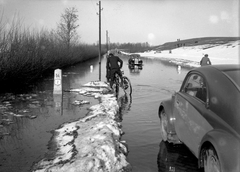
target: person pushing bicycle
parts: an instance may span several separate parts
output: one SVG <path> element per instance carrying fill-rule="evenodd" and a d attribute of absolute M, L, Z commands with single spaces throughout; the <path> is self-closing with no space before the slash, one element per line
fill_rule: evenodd
<path fill-rule="evenodd" d="M 123 83 L 121 69 L 123 65 L 123 61 L 117 56 L 113 56 L 115 55 L 113 53 L 109 53 L 109 55 L 107 59 L 107 65 L 106 63 L 107 72 L 110 72 L 106 74 L 108 75 L 106 76 L 109 76 L 110 80 L 110 87 L 112 88 L 113 83 L 115 75 L 116 72 L 120 77 L 121 79 L 121 83 Z"/>

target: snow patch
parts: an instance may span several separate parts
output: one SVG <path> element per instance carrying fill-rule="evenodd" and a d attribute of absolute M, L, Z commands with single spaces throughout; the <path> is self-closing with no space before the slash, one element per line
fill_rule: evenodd
<path fill-rule="evenodd" d="M 90 95 L 100 99 L 100 103 L 91 107 L 90 108 L 90 113 L 84 118 L 74 122 L 65 124 L 56 130 L 52 142 L 56 142 L 56 152 L 53 158 L 49 159 L 45 158 L 35 164 L 33 169 L 37 172 L 46 171 L 58 172 L 67 171 L 83 171 L 88 172 L 92 171 L 97 172 L 112 171 L 110 172 L 131 171 L 131 165 L 126 161 L 127 147 L 120 140 L 122 133 L 121 124 L 115 120 L 117 116 L 119 108 L 116 98 L 112 93 L 106 93 L 110 90 L 107 83 L 94 81 L 86 84 L 82 88 L 70 90 L 85 95 Z"/>
<path fill-rule="evenodd" d="M 199 63 L 204 54 L 208 54 L 212 64 L 239 64 L 240 48 L 240 40 L 236 40 L 238 41 L 232 41 L 225 44 L 208 44 L 196 46 L 182 47 L 177 48 L 170 51 L 169 50 L 165 50 L 160 52 L 155 51 L 151 51 L 142 53 L 136 53 L 143 57 L 152 58 L 158 58 L 163 60 L 167 60 L 178 65 L 185 66 L 195 67 L 199 67 L 200 65 Z"/>

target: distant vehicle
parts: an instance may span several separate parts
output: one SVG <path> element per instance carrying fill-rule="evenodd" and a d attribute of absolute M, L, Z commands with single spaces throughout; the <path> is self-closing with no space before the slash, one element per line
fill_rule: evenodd
<path fill-rule="evenodd" d="M 174 144 L 180 143 L 184 143 L 198 159 L 198 166 L 206 172 L 240 172 L 240 65 L 213 65 L 196 68 L 189 71 L 185 78 L 179 91 L 174 93 L 170 99 L 162 101 L 160 105 L 158 114 L 160 119 L 160 123 L 162 138 L 164 141 L 171 142 Z"/>
<path fill-rule="evenodd" d="M 134 68 L 135 66 L 142 67 L 143 63 L 142 59 L 140 59 L 140 55 L 138 54 L 134 54 L 130 55 L 130 57 L 128 61 L 128 64 L 130 68 Z"/>

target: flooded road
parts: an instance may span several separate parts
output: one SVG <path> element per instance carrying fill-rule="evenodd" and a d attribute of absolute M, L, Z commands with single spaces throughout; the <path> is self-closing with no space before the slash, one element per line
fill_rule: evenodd
<path fill-rule="evenodd" d="M 15 171 L 22 172 L 29 171 L 33 163 L 43 158 L 48 149 L 48 142 L 52 136 L 52 131 L 64 123 L 74 121 L 85 116 L 88 111 L 88 107 L 98 103 L 98 100 L 91 97 L 87 97 L 90 104 L 79 106 L 73 104 L 74 101 L 84 99 L 81 95 L 67 91 L 73 88 L 78 88 L 82 85 L 90 81 L 98 80 L 98 66 L 98 58 L 63 70 L 63 97 L 56 97 L 52 94 L 53 90 L 53 77 L 46 78 L 32 87 L 31 91 L 26 92 L 19 94 L 1 94 L 0 101 L 0 171 L 9 172 Z M 123 68 L 125 74 L 131 81 L 133 89 L 132 97 L 119 97 L 120 110 L 122 117 L 122 129 L 125 133 L 121 139 L 126 141 L 129 149 L 128 160 L 132 166 L 134 172 L 177 171 L 183 167 L 192 169 L 189 171 L 197 171 L 197 162 L 187 148 L 172 148 L 161 140 L 158 113 L 158 107 L 162 99 L 169 98 L 174 91 L 179 89 L 184 78 L 189 69 L 182 68 L 181 72 L 178 71 L 176 66 L 159 60 L 147 59 L 143 59 L 143 69 L 137 69 L 129 70 L 127 64 L 128 59 L 123 58 L 124 63 Z M 101 77 L 105 82 L 105 67 L 106 59 L 102 58 L 102 73 Z M 93 70 L 89 67 L 93 65 Z M 172 161 L 165 161 L 167 159 Z"/>

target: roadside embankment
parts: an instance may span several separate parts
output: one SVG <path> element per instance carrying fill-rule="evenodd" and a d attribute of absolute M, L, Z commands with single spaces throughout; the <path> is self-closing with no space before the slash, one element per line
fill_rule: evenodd
<path fill-rule="evenodd" d="M 121 136 L 123 132 L 121 129 L 121 123 L 117 121 L 119 107 L 115 96 L 111 93 L 107 83 L 97 81 L 95 82 L 90 82 L 84 85 L 79 89 L 69 90 L 85 96 L 93 96 L 99 99 L 99 104 L 91 106 L 88 115 L 78 121 L 64 124 L 54 131 L 54 135 L 49 143 L 50 147 L 46 157 L 34 165 L 33 171 L 37 172 L 46 171 L 56 172 L 67 171 L 69 172 L 74 171 L 88 172 L 92 171 L 97 172 L 103 172 L 107 171 L 116 172 L 120 172 L 131 171 L 131 166 L 126 160 L 127 152 L 127 148 L 123 141 L 121 141 Z"/>

